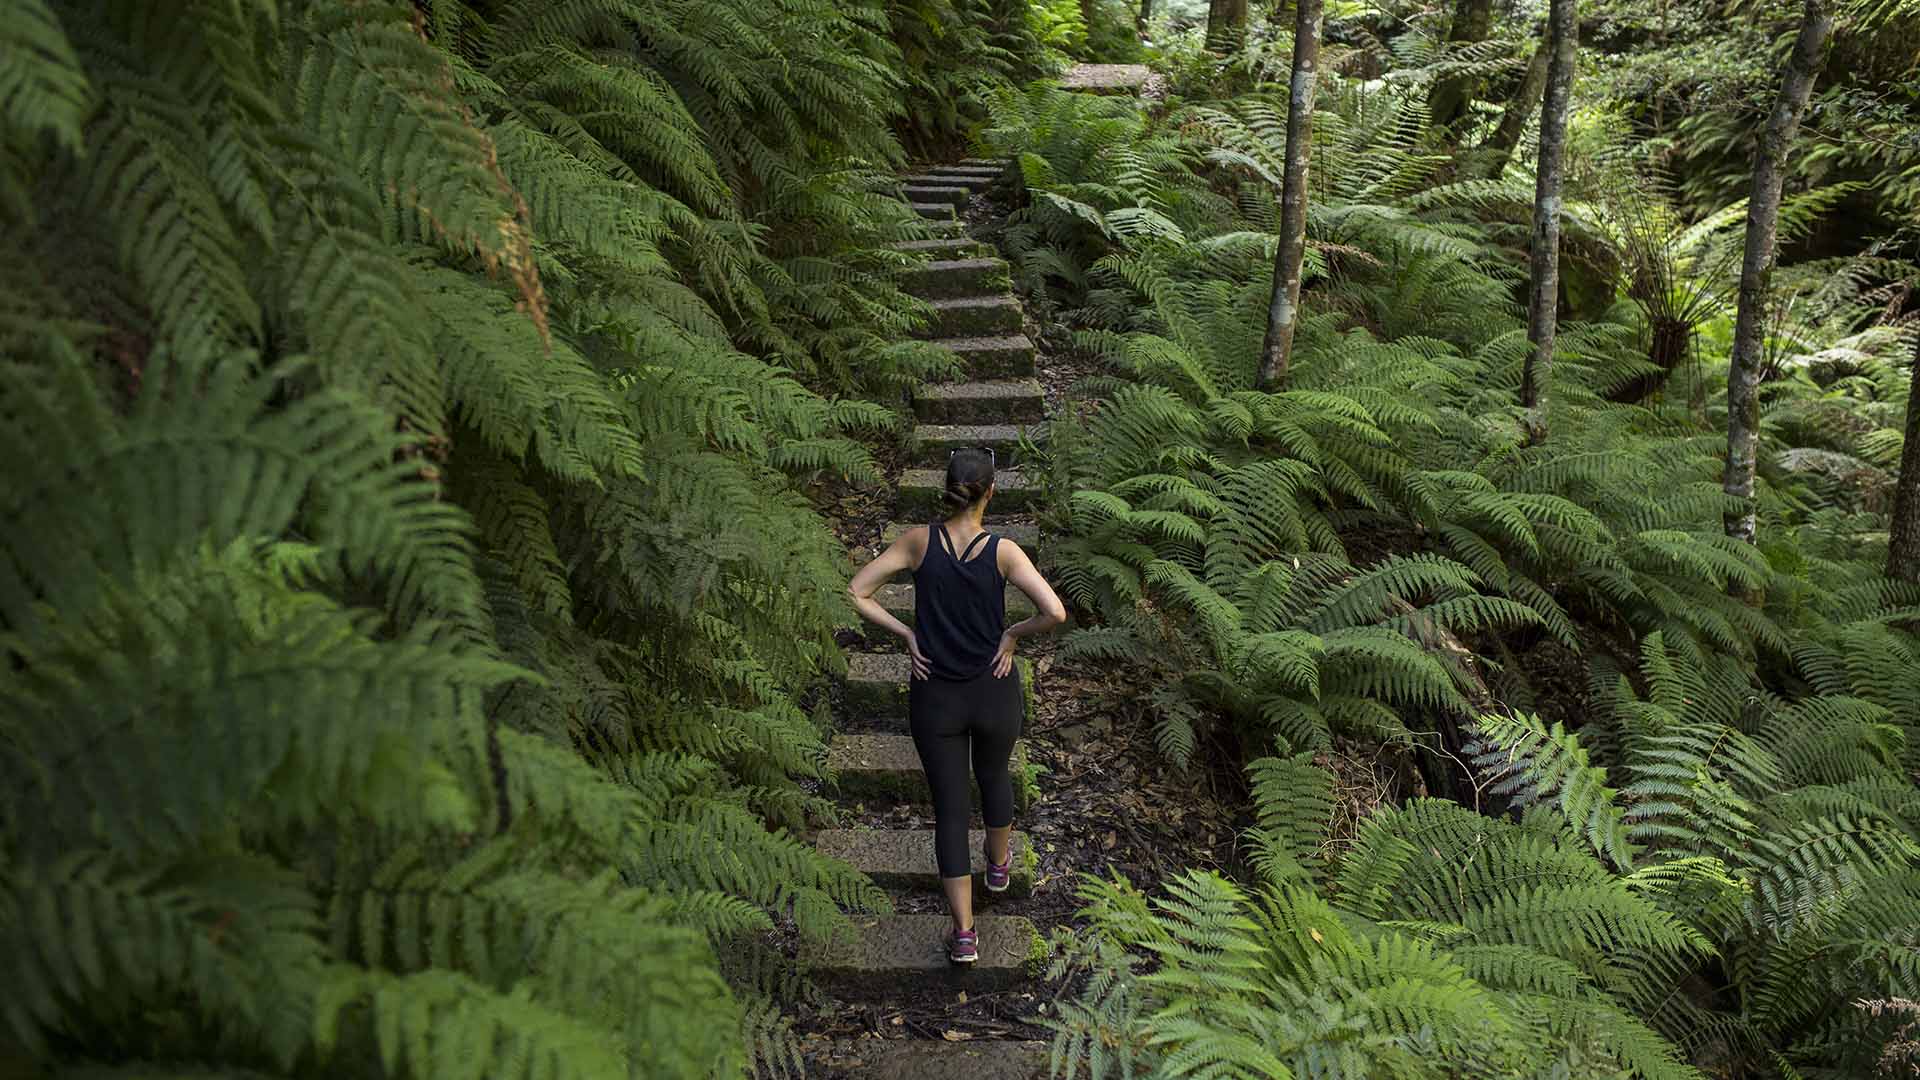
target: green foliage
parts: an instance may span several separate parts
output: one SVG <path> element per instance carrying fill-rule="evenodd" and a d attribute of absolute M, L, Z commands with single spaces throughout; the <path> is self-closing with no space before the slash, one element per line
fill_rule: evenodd
<path fill-rule="evenodd" d="M 1045 468 L 1064 539 L 1052 546 L 1059 587 L 1087 616 L 1067 652 L 1134 667 L 1163 753 L 1184 765 L 1210 726 L 1277 754 L 1248 764 L 1257 824 L 1244 838 L 1259 890 L 1188 876 L 1152 902 L 1120 883 L 1088 883 L 1087 991 L 1061 1015 L 1056 1052 L 1110 1075 L 1424 1075 L 1444 1059 L 1456 1075 L 1691 1075 L 1694 1066 L 1745 1075 L 1864 1076 L 1897 1020 L 1853 1005 L 1914 996 L 1913 909 L 1917 593 L 1883 578 L 1885 514 L 1906 407 L 1911 267 L 1874 252 L 1782 266 L 1762 394 L 1762 545 L 1725 536 L 1723 393 L 1742 190 L 1703 200 L 1702 156 L 1745 155 L 1726 110 L 1649 139 L 1646 111 L 1580 97 L 1565 223 L 1564 300 L 1548 441 L 1525 440 L 1513 406 L 1527 347 L 1519 305 L 1533 196 L 1524 148 L 1499 177 L 1478 172 L 1478 143 L 1499 120 L 1498 100 L 1476 104 L 1456 130 L 1433 132 L 1426 108 L 1435 79 L 1509 87 L 1531 43 L 1442 44 L 1442 7 L 1330 8 L 1310 175 L 1304 289 L 1287 393 L 1253 390 L 1275 254 L 1289 43 L 1284 28 L 1258 26 L 1224 59 L 1171 43 L 1164 59 L 1180 93 L 1164 111 L 1033 88 L 999 95 L 986 141 L 1019 160 L 1030 195 L 1005 232 L 1021 286 L 1102 370 L 1076 388 L 1093 406 L 1055 423 Z M 1352 840 L 1327 836 L 1332 779 L 1312 758 L 1339 737 L 1433 749 L 1438 771 L 1472 760 L 1474 809 L 1430 798 L 1379 809 Z M 1370 947 L 1418 943 L 1473 982 L 1439 991 L 1450 1007 L 1490 1009 L 1498 1024 L 1440 1013 L 1379 1018 L 1338 995 L 1367 978 L 1294 960 L 1299 948 L 1348 955 L 1334 929 Z M 1788 245 L 1823 243 L 1864 190 L 1822 161 L 1790 188 L 1781 230 Z M 1588 668 L 1590 694 L 1565 693 L 1564 666 Z M 1714 32 L 1704 23 L 1675 28 L 1697 50 Z M 1711 148 L 1689 124 L 1726 128 L 1726 145 Z M 1716 58 L 1714 69 L 1755 67 L 1757 52 Z M 1783 6 L 1754 19 L 1769 35 L 1793 13 Z M 1337 1041 L 1312 1023 L 1361 1017 Z M 1140 975 L 1128 950 L 1156 955 L 1161 969 Z M 1305 909 L 1316 932 L 1304 945 L 1290 920 Z M 1489 1032 L 1471 1053 L 1451 1051 L 1470 1029 Z"/>
<path fill-rule="evenodd" d="M 909 108 L 907 5 L 596 0 L 565 4 L 38 0 L 10 9 L 0 55 L 1 412 L 8 460 L 0 581 L 0 940 L 6 947 L 5 1040 L 55 1064 L 162 1073 L 423 1076 L 794 1075 L 799 1057 L 779 1004 L 805 989 L 763 939 L 777 919 L 818 940 L 888 902 L 869 880 L 788 832 L 828 809 L 804 784 L 824 771 L 823 735 L 795 697 L 835 662 L 845 556 L 799 489 L 816 477 L 879 478 L 860 436 L 893 429 L 895 412 L 852 394 L 896 391 L 938 361 L 927 347 L 900 344 L 926 312 L 894 283 L 923 224 L 883 190 L 905 158 L 891 125 Z M 1024 62 L 1019 4 L 939 6 L 952 32 Z"/>

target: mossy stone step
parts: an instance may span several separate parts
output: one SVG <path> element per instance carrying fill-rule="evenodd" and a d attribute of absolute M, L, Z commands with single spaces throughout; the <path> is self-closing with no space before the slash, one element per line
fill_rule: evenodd
<path fill-rule="evenodd" d="M 911 201 L 910 206 L 920 217 L 939 220 L 957 220 L 955 205 L 949 202 L 931 202 Z"/>
<path fill-rule="evenodd" d="M 848 656 L 848 670 L 845 682 L 845 700 L 847 707 L 859 713 L 887 716 L 904 716 L 906 712 L 910 663 L 905 653 L 858 652 Z"/>
<path fill-rule="evenodd" d="M 933 343 L 956 353 L 964 371 L 974 378 L 988 378 L 1033 375 L 1035 368 L 1035 346 L 1025 335 L 1017 334 L 964 338 L 938 339 Z"/>
<path fill-rule="evenodd" d="M 975 257 L 962 259 L 938 259 L 908 270 L 903 277 L 903 287 L 916 295 L 930 299 L 958 298 L 1002 293 L 1012 288 L 1007 263 L 1002 259 L 991 257 Z"/>
<path fill-rule="evenodd" d="M 964 207 L 971 195 L 970 189 L 963 185 L 941 183 L 937 181 L 925 184 L 906 183 L 902 189 L 903 196 L 909 201 L 917 203 L 946 203 L 958 208 Z"/>
<path fill-rule="evenodd" d="M 927 383 L 919 385 L 914 392 L 913 409 L 920 422 L 939 424 L 997 424 L 1039 420 L 1045 417 L 1044 390 L 1034 377 L 952 383 Z"/>
<path fill-rule="evenodd" d="M 827 764 L 842 796 L 887 798 L 922 804 L 930 800 L 924 770 L 910 734 L 836 734 L 829 744 Z M 1015 807 L 1022 810 L 1029 806 L 1035 793 L 1031 782 L 1024 781 L 1028 761 L 1025 743 L 1017 740 L 1011 759 Z M 977 783 L 970 793 L 971 805 L 979 808 Z"/>
<path fill-rule="evenodd" d="M 984 992 L 1016 987 L 1037 976 L 1042 956 L 1038 933 L 1030 920 L 1015 916 L 977 915 L 975 922 L 979 935 L 978 960 L 970 964 L 953 964 L 946 955 L 945 936 L 952 920 L 946 914 L 898 914 L 852 917 L 858 934 L 851 943 L 842 940 L 831 944 L 805 943 L 800 950 L 801 962 L 822 980 L 852 991 L 892 994 L 909 989 L 922 989 L 931 982 L 951 989 Z"/>
<path fill-rule="evenodd" d="M 897 514 L 908 519 L 929 519 L 942 512 L 945 483 L 945 469 L 911 469 L 904 472 L 898 488 Z M 995 478 L 995 494 L 989 508 L 990 512 L 1020 512 L 1033 508 L 1039 502 L 1040 490 L 1019 469 L 1000 469 Z"/>
<path fill-rule="evenodd" d="M 966 236 L 955 237 L 942 237 L 894 242 L 888 247 L 904 252 L 925 254 L 935 259 L 959 259 L 981 257 L 992 253 L 992 247 Z"/>
<path fill-rule="evenodd" d="M 864 566 L 886 548 L 890 546 L 908 529 L 926 524 L 926 522 L 895 521 L 888 524 L 885 528 L 877 548 L 862 546 L 852 549 L 850 554 L 855 567 Z M 1013 523 L 1005 525 L 989 525 L 991 530 L 1018 544 L 1031 556 L 1036 552 L 1038 544 L 1038 526 L 1026 523 Z M 895 582 L 906 582 L 911 580 L 911 571 L 902 571 L 894 576 Z"/>
<path fill-rule="evenodd" d="M 1004 178 L 999 170 L 946 170 L 930 169 L 921 173 L 904 178 L 904 184 L 910 187 L 933 186 L 949 186 L 962 187 L 972 193 L 979 193 L 990 189 Z"/>
<path fill-rule="evenodd" d="M 835 1042 L 830 1052 L 834 1074 L 852 1080 L 1048 1080 L 1049 1046 L 1043 1041 L 899 1039 L 870 1038 Z"/>
<path fill-rule="evenodd" d="M 859 829 L 824 829 L 814 836 L 815 847 L 823 854 L 843 860 L 870 877 L 884 888 L 939 890 L 942 883 L 934 852 L 934 832 L 930 829 Z M 1031 892 L 1036 860 L 1026 834 L 1015 829 L 1009 842 L 1012 867 L 1009 887 L 1003 895 L 1024 896 Z M 985 831 L 976 829 L 968 833 L 972 874 L 985 875 Z"/>
<path fill-rule="evenodd" d="M 914 429 L 911 439 L 916 456 L 932 465 L 944 465 L 948 451 L 962 447 L 992 447 L 999 465 L 1018 464 L 1022 436 L 1031 444 L 1044 445 L 1047 437 L 1047 424 L 1041 422 L 1028 424 L 921 424 Z"/>
<path fill-rule="evenodd" d="M 934 318 L 921 334 L 936 339 L 972 338 L 1010 335 L 1020 333 L 1023 325 L 1023 312 L 1018 301 L 1012 295 L 1000 295 L 932 300 Z"/>

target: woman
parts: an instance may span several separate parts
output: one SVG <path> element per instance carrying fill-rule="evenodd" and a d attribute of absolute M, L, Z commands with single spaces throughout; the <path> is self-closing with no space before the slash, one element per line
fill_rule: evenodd
<path fill-rule="evenodd" d="M 847 589 L 861 615 L 902 638 L 911 659 L 909 726 L 928 781 L 935 811 L 935 858 L 954 920 L 946 938 L 949 958 L 959 964 L 977 960 L 978 940 L 973 918 L 968 828 L 970 817 L 969 758 L 979 785 L 986 836 L 986 888 L 999 893 L 1010 884 L 1013 796 L 1008 763 L 1023 722 L 1024 694 L 1013 661 L 1017 639 L 1064 622 L 1062 604 L 1019 546 L 985 530 L 982 517 L 994 490 L 995 457 L 992 450 L 965 448 L 950 453 L 944 495 L 948 519 L 911 529 L 854 576 Z M 915 584 L 914 627 L 908 628 L 873 598 L 876 591 L 899 571 L 912 570 Z M 1004 586 L 1010 580 L 1032 599 L 1039 614 L 1005 628 Z"/>

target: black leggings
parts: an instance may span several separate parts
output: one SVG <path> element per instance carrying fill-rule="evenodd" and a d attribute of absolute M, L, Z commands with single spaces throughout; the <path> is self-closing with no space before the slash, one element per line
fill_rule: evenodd
<path fill-rule="evenodd" d="M 1013 795 L 1008 763 L 1023 724 L 1024 698 L 1018 670 L 998 679 L 990 671 L 968 681 L 910 679 L 910 730 L 929 783 L 935 814 L 936 860 L 942 878 L 970 876 L 971 864 L 968 839 L 970 815 L 969 757 L 980 788 L 982 819 L 987 828 L 1001 828 L 1013 823 Z"/>

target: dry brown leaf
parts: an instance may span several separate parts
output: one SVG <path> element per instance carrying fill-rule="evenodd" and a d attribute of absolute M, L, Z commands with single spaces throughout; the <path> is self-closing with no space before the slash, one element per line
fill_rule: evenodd
<path fill-rule="evenodd" d="M 1111 849 L 1117 844 L 1117 835 L 1115 831 L 1109 830 L 1104 835 L 1101 842 L 1103 849 Z"/>
<path fill-rule="evenodd" d="M 950 1029 L 944 1029 L 941 1034 L 946 1041 L 955 1042 L 964 1041 L 973 1038 L 973 1034 Z"/>

